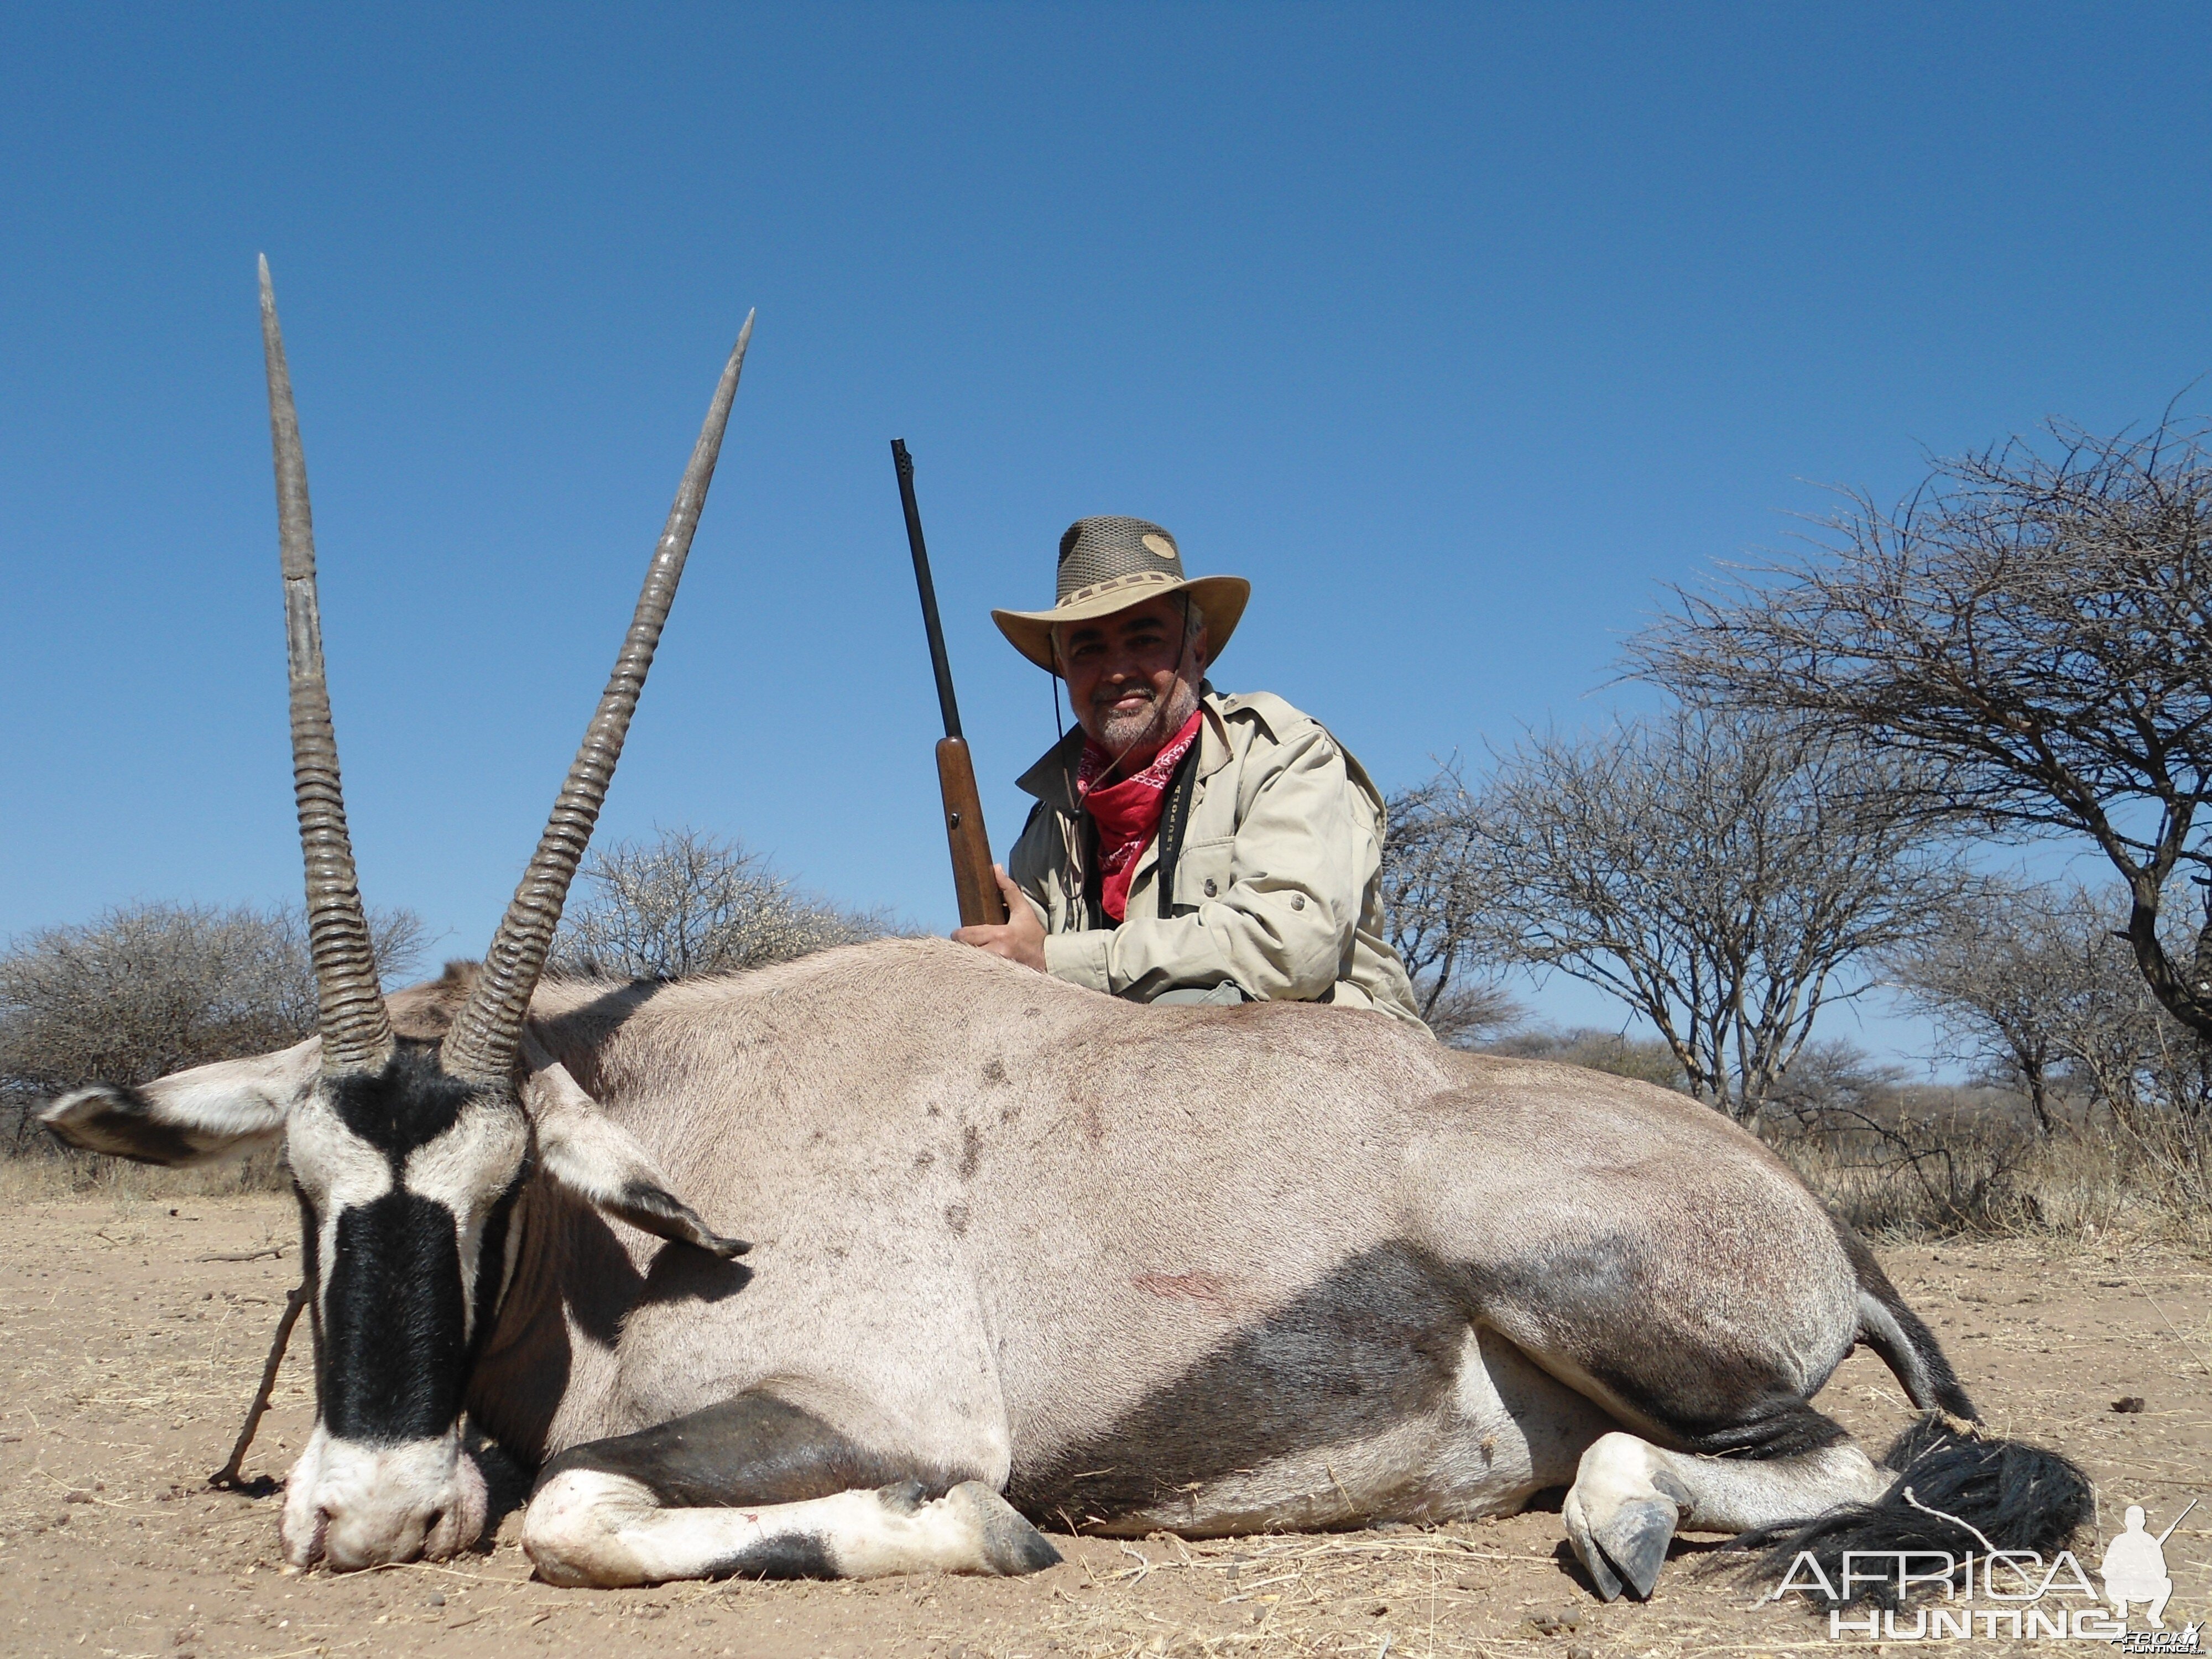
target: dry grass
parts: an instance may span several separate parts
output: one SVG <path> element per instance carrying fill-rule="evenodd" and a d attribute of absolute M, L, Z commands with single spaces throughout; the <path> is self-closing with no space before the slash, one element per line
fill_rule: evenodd
<path fill-rule="evenodd" d="M 1382 1638 L 1391 1637 L 1390 1650 L 1416 1656 L 1489 1653 L 1577 1632 L 1585 1621 L 1583 1601 L 1565 1585 L 1557 1603 L 1530 1610 L 1519 1628 L 1503 1637 L 1494 1627 L 1494 1569 L 1510 1563 L 1559 1571 L 1558 1551 L 1536 1553 L 1500 1548 L 1495 1528 L 1475 1524 L 1331 1537 L 1267 1535 L 1216 1540 L 1185 1540 L 1164 1533 L 1115 1548 L 1129 1565 L 1102 1572 L 1078 1557 L 1090 1595 L 1066 1595 L 1048 1607 L 1036 1627 L 1073 1652 L 1088 1656 L 1202 1655 L 1260 1652 L 1291 1655 L 1372 1654 Z M 1189 1577 L 1190 1623 L 1152 1613 L 1150 1636 L 1130 1631 L 1128 1597 L 1114 1593 L 1151 1584 L 1152 1604 L 1160 1605 L 1158 1578 Z M 1239 1608 L 1251 1620 L 1249 1629 L 1222 1629 Z M 1490 1613 L 1489 1628 L 1468 1628 L 1470 1612 Z"/>
<path fill-rule="evenodd" d="M 20 1205 L 78 1199 L 156 1200 L 230 1196 L 290 1191 L 291 1179 L 280 1150 L 270 1149 L 242 1159 L 228 1159 L 188 1169 L 171 1169 L 134 1164 L 118 1158 L 63 1152 L 42 1152 L 0 1160 L 0 1204 Z"/>
<path fill-rule="evenodd" d="M 2212 1255 L 2212 1214 L 2204 1200 L 2205 1168 L 2195 1150 L 2177 1137 L 2131 1134 L 2120 1127 L 2079 1130 L 2042 1139 L 2013 1124 L 1985 1121 L 1926 1126 L 1890 1124 L 1881 1130 L 1784 1127 L 1771 1135 L 1777 1150 L 1838 1214 L 1866 1234 L 1889 1240 L 1978 1237 L 2158 1240 L 2199 1255 Z"/>

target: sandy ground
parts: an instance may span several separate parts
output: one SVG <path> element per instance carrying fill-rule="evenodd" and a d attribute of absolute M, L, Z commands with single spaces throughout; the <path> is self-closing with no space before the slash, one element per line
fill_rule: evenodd
<path fill-rule="evenodd" d="M 1711 1540 L 1682 1540 L 1651 1603 L 1597 1603 L 1567 1553 L 1556 1512 L 1445 1528 L 1184 1543 L 1058 1539 L 1067 1563 L 1024 1581 L 917 1577 L 861 1583 L 694 1584 L 629 1592 L 559 1591 L 532 1582 L 510 1513 L 493 1540 L 454 1563 L 343 1577 L 293 1575 L 278 1565 L 275 1498 L 210 1492 L 204 1480 L 226 1455 L 296 1265 L 295 1217 L 288 1200 L 260 1198 L 18 1203 L 0 1219 L 0 1656 L 136 1656 L 478 1655 L 622 1648 L 684 1655 L 1138 1656 L 1145 1654 L 1617 1656 L 1814 1653 L 1832 1647 L 1825 1624 L 1700 1570 Z M 2207 1498 L 2167 1544 L 2173 1627 L 2212 1608 L 2212 1281 L 2203 1264 L 2153 1249 L 2015 1243 L 1892 1249 L 1889 1270 L 1938 1332 L 1991 1424 L 2071 1453 L 2098 1482 L 2105 1528 L 2135 1502 L 2162 1528 L 2193 1495 Z M 1821 1404 L 1869 1441 L 1885 1443 L 1907 1419 L 1899 1394 L 1877 1361 L 1859 1354 L 1831 1382 Z M 246 1471 L 279 1478 L 313 1420 L 303 1333 Z"/>

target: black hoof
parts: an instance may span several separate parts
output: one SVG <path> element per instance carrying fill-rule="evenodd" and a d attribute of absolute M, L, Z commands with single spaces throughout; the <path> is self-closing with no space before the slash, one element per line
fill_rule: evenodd
<path fill-rule="evenodd" d="M 1677 1505 L 1665 1498 L 1624 1502 L 1602 1523 L 1591 1527 L 1593 1540 L 1606 1563 L 1642 1600 L 1650 1598 L 1664 1563 L 1678 1516 Z M 1595 1579 L 1600 1577 L 1595 1565 L 1586 1560 Z M 1617 1587 L 1607 1600 L 1620 1594 Z"/>
<path fill-rule="evenodd" d="M 1018 1576 L 1035 1572 L 1059 1564 L 1063 1558 L 1044 1536 L 999 1494 L 981 1481 L 969 1481 L 955 1487 L 948 1496 L 968 1510 L 981 1534 L 986 1570 L 1002 1576 Z"/>

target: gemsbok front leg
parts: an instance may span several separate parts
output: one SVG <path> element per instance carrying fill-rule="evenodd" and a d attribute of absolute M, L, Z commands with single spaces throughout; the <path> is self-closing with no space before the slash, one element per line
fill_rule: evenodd
<path fill-rule="evenodd" d="M 559 1586 L 611 1588 L 678 1580 L 736 1577 L 858 1578 L 921 1571 L 1007 1576 L 1035 1572 L 1061 1559 L 1054 1547 L 987 1481 L 900 1476 L 871 1489 L 858 1483 L 884 1474 L 887 1460 L 858 1447 L 820 1419 L 767 1395 L 748 1394 L 638 1433 L 574 1447 L 547 1463 L 524 1520 L 523 1545 L 542 1579 Z"/>

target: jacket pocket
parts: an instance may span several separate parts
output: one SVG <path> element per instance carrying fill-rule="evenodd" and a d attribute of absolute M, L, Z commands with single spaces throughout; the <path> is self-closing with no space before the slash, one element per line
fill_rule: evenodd
<path fill-rule="evenodd" d="M 1180 851 L 1174 874 L 1173 911 L 1176 915 L 1193 915 L 1204 902 L 1225 897 L 1231 885 L 1234 837 L 1222 837 L 1209 841 L 1187 843 Z"/>

